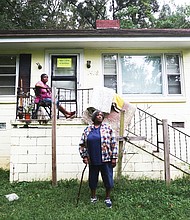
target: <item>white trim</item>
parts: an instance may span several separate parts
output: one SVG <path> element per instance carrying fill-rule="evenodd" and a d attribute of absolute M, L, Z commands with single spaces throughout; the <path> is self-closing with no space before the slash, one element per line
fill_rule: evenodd
<path fill-rule="evenodd" d="M 111 42 L 164 42 L 162 41 L 169 42 L 189 42 L 190 44 L 190 37 L 107 37 L 103 36 L 105 37 L 90 37 L 92 38 L 86 37 L 72 37 L 67 38 L 63 37 L 56 38 L 58 37 L 46 38 L 10 38 L 12 39 L 6 38 L 2 38 L 0 39 L 0 43 L 5 43 L 9 42 L 18 43 L 29 43 L 27 42 L 34 43 L 41 43 L 43 42 L 45 43 L 56 42 L 54 43 L 61 42 L 104 42 L 110 41 Z"/>
<path fill-rule="evenodd" d="M 117 93 L 122 95 L 123 97 L 132 102 L 140 102 L 144 103 L 149 102 L 184 102 L 186 101 L 184 84 L 185 79 L 184 79 L 182 56 L 181 52 L 175 52 L 171 51 L 169 52 L 149 53 L 143 52 L 145 53 L 132 53 L 128 52 L 126 53 L 122 52 L 118 53 L 103 53 L 101 54 L 103 62 L 103 59 L 104 55 L 115 55 L 117 58 L 116 62 L 117 74 Z M 122 82 L 121 60 L 121 56 L 124 55 L 134 56 L 137 55 L 149 55 L 147 54 L 160 55 L 162 68 L 162 93 L 160 94 L 122 94 Z M 166 73 L 166 56 L 171 54 L 172 55 L 178 55 L 179 59 L 179 65 L 180 71 L 179 75 L 181 80 L 181 94 L 168 94 L 168 83 L 167 81 L 168 73 Z M 104 74 L 103 64 L 102 62 L 103 76 Z"/>
<path fill-rule="evenodd" d="M 150 103 L 185 103 L 187 102 L 187 98 L 183 96 L 182 98 L 182 96 L 178 97 L 174 96 L 176 97 L 169 97 L 153 96 L 151 97 L 147 96 L 143 96 L 139 95 L 138 97 L 136 96 L 132 97 L 134 96 L 126 95 L 122 95 L 123 98 L 127 101 L 133 103 L 147 103 L 145 104 Z"/>

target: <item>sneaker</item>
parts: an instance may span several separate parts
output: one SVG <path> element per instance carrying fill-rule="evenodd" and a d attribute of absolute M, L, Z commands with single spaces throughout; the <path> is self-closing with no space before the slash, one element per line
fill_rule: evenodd
<path fill-rule="evenodd" d="M 98 199 L 96 198 L 98 197 L 93 197 L 95 198 L 91 198 L 91 203 L 96 203 Z"/>
<path fill-rule="evenodd" d="M 108 208 L 112 208 L 112 203 L 110 199 L 107 199 L 104 201 L 105 203 Z"/>

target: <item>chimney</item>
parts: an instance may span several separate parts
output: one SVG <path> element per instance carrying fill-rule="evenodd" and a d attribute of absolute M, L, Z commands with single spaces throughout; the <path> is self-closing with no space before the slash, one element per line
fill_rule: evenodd
<path fill-rule="evenodd" d="M 120 21 L 118 20 L 96 20 L 96 29 L 120 29 Z"/>

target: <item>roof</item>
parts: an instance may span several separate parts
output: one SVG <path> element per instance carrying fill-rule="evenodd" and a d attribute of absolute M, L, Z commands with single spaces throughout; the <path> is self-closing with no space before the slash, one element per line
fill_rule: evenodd
<path fill-rule="evenodd" d="M 68 48 L 76 48 L 80 49 L 89 48 L 105 48 L 107 49 L 112 48 L 122 49 L 124 48 L 133 49 L 185 49 L 190 48 L 190 29 L 113 29 L 108 29 L 79 30 L 36 30 L 0 30 L 0 49 L 26 49 L 45 49 Z"/>
<path fill-rule="evenodd" d="M 8 37 L 6 38 L 15 37 L 53 37 L 57 36 L 62 37 L 67 36 L 74 37 L 78 36 L 79 37 L 83 37 L 87 36 L 92 37 L 101 37 L 105 36 L 118 37 L 118 36 L 123 37 L 190 37 L 190 29 L 117 29 L 109 28 L 111 29 L 107 29 L 79 30 L 64 30 L 38 29 L 16 30 L 0 30 L 0 37 Z"/>

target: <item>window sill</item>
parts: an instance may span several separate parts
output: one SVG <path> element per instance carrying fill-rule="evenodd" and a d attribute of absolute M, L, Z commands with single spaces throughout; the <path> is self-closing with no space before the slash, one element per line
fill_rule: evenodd
<path fill-rule="evenodd" d="M 123 96 L 123 97 L 125 100 L 130 102 L 131 103 L 185 103 L 186 101 L 186 97 L 182 96 L 163 97 L 159 96 L 150 96 L 152 97 L 147 96 L 143 96 L 139 95 L 138 98 L 136 95 L 135 97 L 129 96 Z"/>

